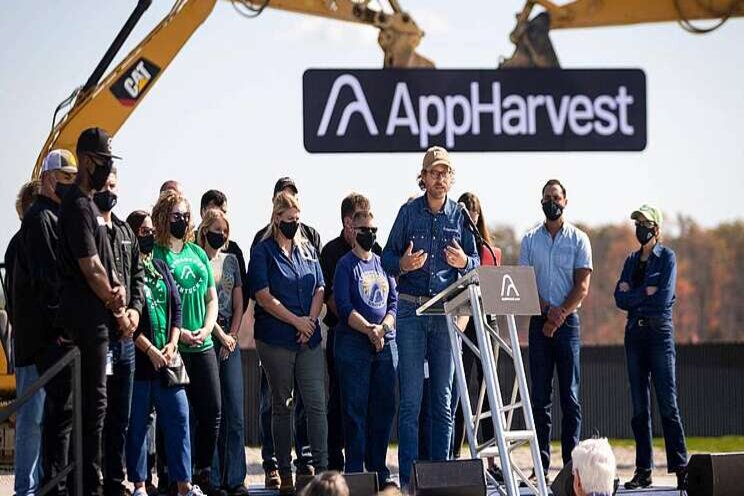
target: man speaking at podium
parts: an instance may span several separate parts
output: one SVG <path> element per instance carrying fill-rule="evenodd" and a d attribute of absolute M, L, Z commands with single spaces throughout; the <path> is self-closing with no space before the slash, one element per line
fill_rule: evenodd
<path fill-rule="evenodd" d="M 474 236 L 466 227 L 467 220 L 463 209 L 447 196 L 453 182 L 454 171 L 447 151 L 440 147 L 430 147 L 425 154 L 417 182 L 425 194 L 404 204 L 399 211 L 383 251 L 382 264 L 387 273 L 398 277 L 397 344 L 399 355 L 400 406 L 399 411 L 399 464 L 401 485 L 405 488 L 409 486 L 412 464 L 418 457 L 418 422 L 421 405 L 426 362 L 428 366 L 431 423 L 430 442 L 432 460 L 445 460 L 448 456 L 453 425 L 450 406 L 453 372 L 453 364 L 447 324 L 444 316 L 416 316 L 416 309 L 451 284 L 458 278 L 477 267 L 479 262 Z"/>
<path fill-rule="evenodd" d="M 561 435 L 562 457 L 564 465 L 570 461 L 572 451 L 579 441 L 581 422 L 581 407 L 579 399 L 580 367 L 580 331 L 577 310 L 588 293 L 592 268 L 592 258 L 589 238 L 584 232 L 564 220 L 563 214 L 567 205 L 566 190 L 559 180 L 551 179 L 543 186 L 541 203 L 545 221 L 525 235 L 521 244 L 519 264 L 532 266 L 535 272 L 542 315 L 531 317 L 529 333 L 529 355 L 532 408 L 541 456 L 542 466 L 546 476 L 550 462 L 550 443 L 553 370 L 557 369 L 562 416 Z"/>

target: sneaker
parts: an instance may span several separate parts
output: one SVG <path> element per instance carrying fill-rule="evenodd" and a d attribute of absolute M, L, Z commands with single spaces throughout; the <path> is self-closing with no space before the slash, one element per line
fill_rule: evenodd
<path fill-rule="evenodd" d="M 290 495 L 295 494 L 295 486 L 291 469 L 290 470 L 284 471 L 279 472 L 280 481 L 279 494 L 284 495 Z"/>
<path fill-rule="evenodd" d="M 681 491 L 687 491 L 688 487 L 688 471 L 686 466 L 680 468 L 676 470 L 677 484 L 677 489 Z"/>
<path fill-rule="evenodd" d="M 650 470 L 637 468 L 632 479 L 624 484 L 625 489 L 635 489 L 644 488 L 648 487 L 652 485 L 652 471 Z"/>
<path fill-rule="evenodd" d="M 132 496 L 147 496 L 147 491 L 145 487 L 139 487 L 141 488 L 136 488 L 134 492 L 133 491 Z"/>
<path fill-rule="evenodd" d="M 504 481 L 503 473 L 500 467 L 494 466 L 487 469 L 488 473 L 493 477 L 496 482 L 500 482 L 503 483 Z"/>
<path fill-rule="evenodd" d="M 297 492 L 299 492 L 308 484 L 312 481 L 315 476 L 315 472 L 314 468 L 306 465 L 302 465 L 297 467 L 296 472 L 296 479 L 295 483 Z"/>
<path fill-rule="evenodd" d="M 207 469 L 201 471 L 194 479 L 195 484 L 199 486 L 201 492 L 202 492 L 208 496 L 227 496 L 227 492 L 217 487 L 214 487 L 211 482 L 211 470 Z"/>
<path fill-rule="evenodd" d="M 279 473 L 277 469 L 273 469 L 265 472 L 265 489 L 279 489 L 281 485 L 281 481 Z"/>
<path fill-rule="evenodd" d="M 198 485 L 192 485 L 192 487 L 189 491 L 185 496 L 205 496 L 205 495 L 202 491 Z"/>
<path fill-rule="evenodd" d="M 228 488 L 227 491 L 228 496 L 248 496 L 249 492 L 247 488 L 243 483 L 239 485 L 232 488 Z"/>
<path fill-rule="evenodd" d="M 157 496 L 158 492 L 158 488 L 150 482 L 151 483 L 146 483 L 145 487 L 147 495 L 150 496 Z"/>

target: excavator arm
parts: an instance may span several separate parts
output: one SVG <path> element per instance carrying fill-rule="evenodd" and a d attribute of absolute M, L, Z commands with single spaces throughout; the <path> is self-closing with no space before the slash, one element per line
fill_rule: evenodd
<path fill-rule="evenodd" d="M 560 5 L 548 0 L 528 0 L 521 12 L 517 14 L 517 25 L 510 35 L 510 39 L 515 45 L 515 52 L 510 58 L 501 63 L 499 67 L 557 67 L 559 64 L 548 35 L 549 30 L 626 25 L 648 23 L 677 21 L 685 30 L 694 33 L 706 33 L 718 28 L 730 18 L 744 16 L 744 0 L 576 0 Z M 718 20 L 713 26 L 701 28 L 692 23 L 698 20 Z M 539 6 L 544 10 L 534 17 L 530 17 L 535 6 Z"/>
<path fill-rule="evenodd" d="M 111 61 L 152 0 L 139 0 L 136 8 L 87 82 L 68 99 L 73 105 L 59 122 L 54 122 L 53 127 L 36 161 L 32 177 L 38 177 L 44 156 L 55 147 L 74 150 L 78 136 L 84 129 L 95 126 L 106 129 L 111 136 L 115 135 L 189 39 L 212 12 L 217 0 L 177 0 L 171 10 L 149 34 L 112 70 L 103 76 Z M 379 29 L 378 41 L 384 53 L 384 67 L 433 67 L 434 63 L 415 52 L 423 34 L 409 14 L 403 11 L 396 0 L 389 0 L 392 13 L 369 8 L 369 0 L 270 0 L 266 1 L 230 0 L 236 8 L 256 16 L 267 7 L 372 26 Z"/>

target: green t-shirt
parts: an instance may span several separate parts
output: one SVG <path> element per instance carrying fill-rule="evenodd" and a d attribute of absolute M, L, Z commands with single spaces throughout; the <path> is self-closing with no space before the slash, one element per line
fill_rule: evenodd
<path fill-rule="evenodd" d="M 144 292 L 149 312 L 152 329 L 151 341 L 156 348 L 161 350 L 168 341 L 169 335 L 169 329 L 166 328 L 167 324 L 168 301 L 169 297 L 166 283 L 163 278 L 157 271 L 150 260 L 145 262 Z"/>
<path fill-rule="evenodd" d="M 205 297 L 209 288 L 214 288 L 215 284 L 211 267 L 207 256 L 203 249 L 194 243 L 186 243 L 180 253 L 174 253 L 169 248 L 158 245 L 155 246 L 153 253 L 154 258 L 162 260 L 168 265 L 173 275 L 181 297 L 182 319 L 183 330 L 194 333 L 203 326 L 206 315 L 206 306 Z M 200 352 L 213 348 L 213 341 L 210 333 L 200 347 L 179 346 L 180 352 Z"/>

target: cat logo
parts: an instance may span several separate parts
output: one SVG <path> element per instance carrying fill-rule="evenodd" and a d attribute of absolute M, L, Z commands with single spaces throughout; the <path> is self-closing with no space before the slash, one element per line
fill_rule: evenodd
<path fill-rule="evenodd" d="M 521 299 L 520 295 L 512 278 L 509 274 L 504 274 L 502 281 L 501 298 L 502 301 L 519 302 Z"/>
<path fill-rule="evenodd" d="M 151 62 L 144 58 L 141 58 L 127 69 L 122 75 L 111 87 L 111 91 L 115 97 L 119 100 L 122 105 L 130 107 L 134 106 L 138 100 L 145 92 L 159 73 L 161 69 Z"/>

